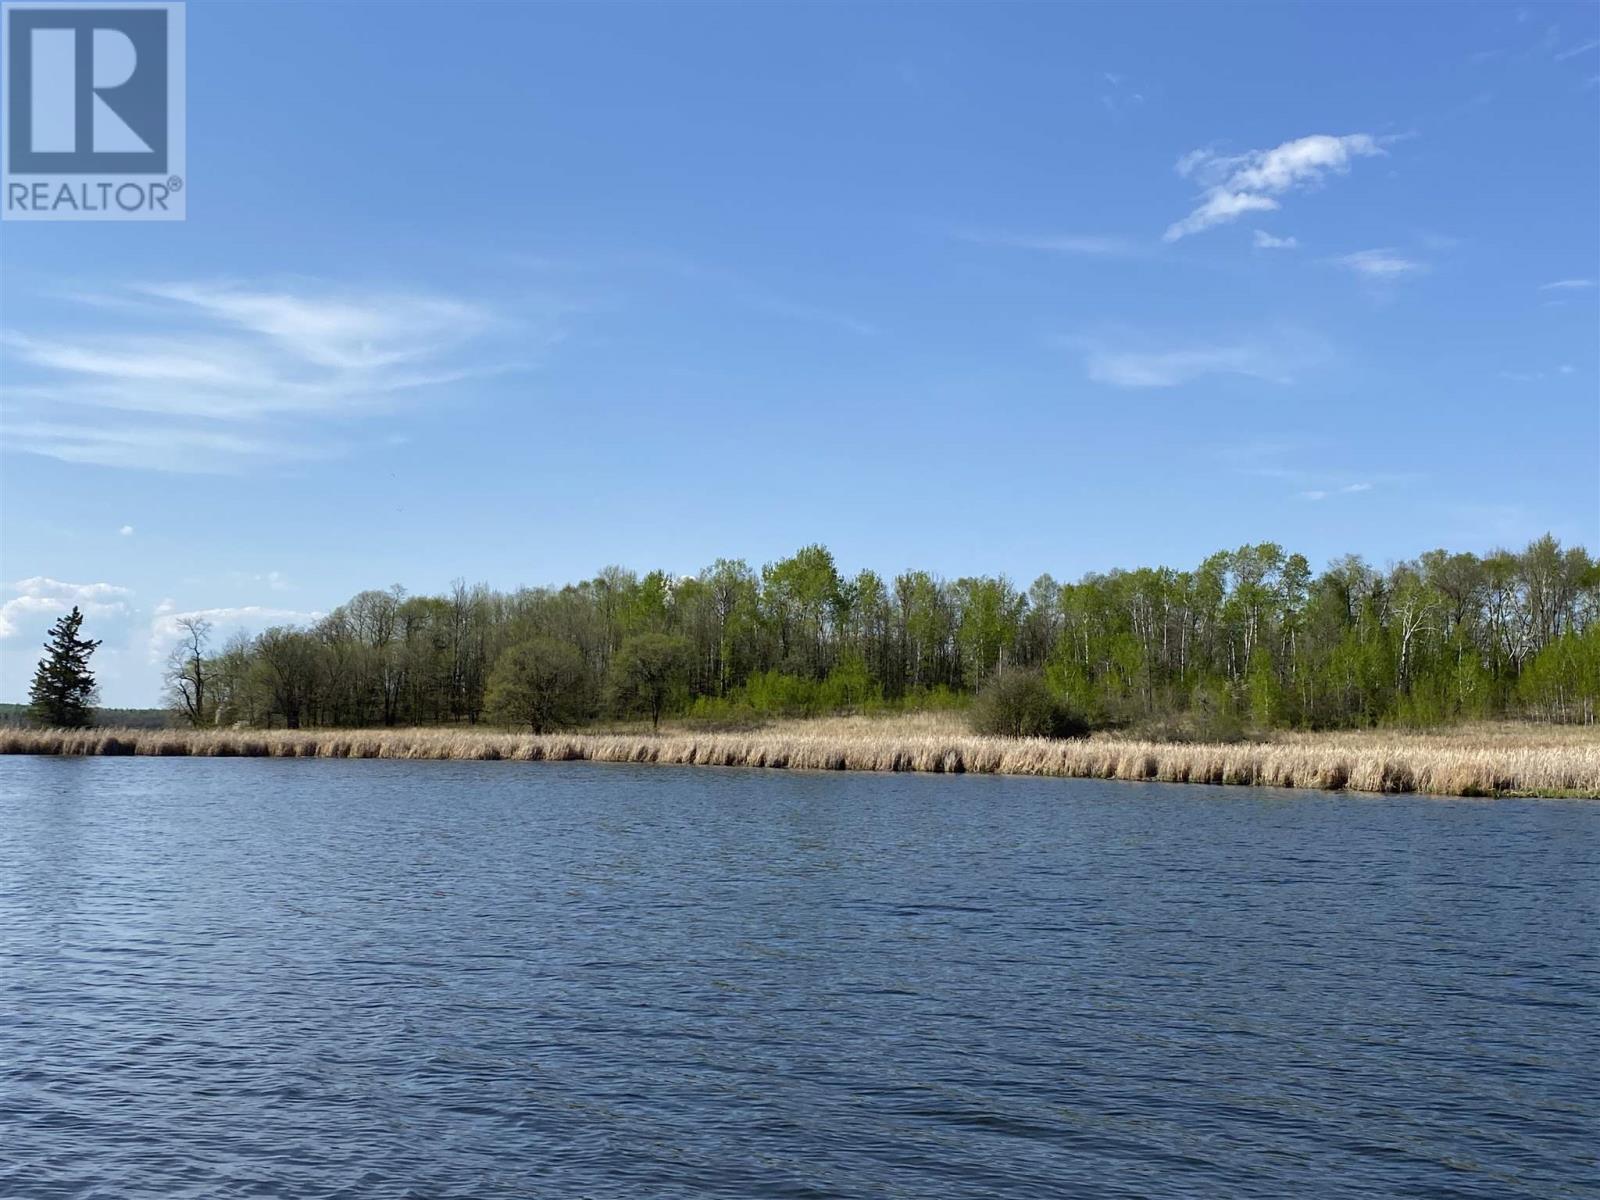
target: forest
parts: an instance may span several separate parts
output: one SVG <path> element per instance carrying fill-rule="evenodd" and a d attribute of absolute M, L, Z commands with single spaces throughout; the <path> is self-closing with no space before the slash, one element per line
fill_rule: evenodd
<path fill-rule="evenodd" d="M 1217 737 L 1241 730 L 1421 727 L 1497 717 L 1593 724 L 1600 699 L 1600 561 L 1547 535 L 1522 549 L 1479 555 L 1438 550 L 1380 569 L 1349 555 L 1315 573 L 1305 557 L 1268 542 L 1215 553 L 1189 571 L 1162 567 L 1116 570 L 1061 584 L 1046 573 L 1023 589 L 1004 577 L 943 578 L 915 569 L 888 579 L 869 570 L 846 576 L 821 544 L 758 568 L 724 559 L 689 577 L 608 567 L 582 583 L 504 591 L 460 582 L 444 595 L 409 595 L 400 587 L 362 592 L 309 627 L 275 627 L 216 646 L 206 621 L 187 617 L 167 669 L 169 704 L 190 725 L 283 728 L 496 724 L 551 730 L 601 719 L 676 719 L 730 727 L 775 717 L 962 706 L 983 686 L 1010 673 L 1029 672 L 1088 725 Z"/>

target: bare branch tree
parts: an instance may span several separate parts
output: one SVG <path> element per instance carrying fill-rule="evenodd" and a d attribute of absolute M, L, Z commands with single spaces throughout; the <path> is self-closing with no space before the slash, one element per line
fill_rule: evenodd
<path fill-rule="evenodd" d="M 211 622 L 199 617 L 181 616 L 175 621 L 183 637 L 169 655 L 165 678 L 169 703 L 194 727 L 210 726 L 214 718 L 214 704 L 210 692 L 210 668 L 204 656 L 212 629 Z"/>

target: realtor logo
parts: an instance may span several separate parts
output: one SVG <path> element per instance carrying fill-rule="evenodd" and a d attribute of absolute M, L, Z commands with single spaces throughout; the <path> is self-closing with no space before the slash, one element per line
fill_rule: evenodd
<path fill-rule="evenodd" d="M 0 127 L 5 141 L 0 179 L 0 217 L 18 220 L 182 220 L 185 215 L 184 76 L 184 7 L 182 3 L 121 3 L 75 4 L 10 2 L 3 4 L 4 85 L 0 92 Z"/>

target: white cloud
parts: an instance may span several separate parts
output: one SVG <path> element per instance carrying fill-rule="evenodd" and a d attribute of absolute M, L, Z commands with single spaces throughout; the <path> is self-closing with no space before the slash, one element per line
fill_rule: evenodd
<path fill-rule="evenodd" d="M 1213 342 L 1207 344 L 1153 345 L 1146 340 L 1125 337 L 1073 339 L 1067 343 L 1083 350 L 1086 373 L 1092 381 L 1123 388 L 1172 388 L 1206 376 L 1233 375 L 1290 385 L 1300 370 L 1327 357 L 1326 349 L 1316 340 L 1297 335 L 1278 335 L 1268 337 Z"/>
<path fill-rule="evenodd" d="M 1543 291 L 1560 290 L 1580 290 L 1596 287 L 1596 280 L 1587 278 L 1573 278 L 1554 281 L 1541 285 L 1539 290 Z"/>
<path fill-rule="evenodd" d="M 45 597 L 57 597 L 67 601 L 82 604 L 118 604 L 134 595 L 132 589 L 107 583 L 77 584 L 69 583 L 42 576 L 34 576 L 14 582 L 10 588 L 26 596 Z"/>
<path fill-rule="evenodd" d="M 257 605 L 179 610 L 169 598 L 158 605 L 150 623 L 149 638 L 149 657 L 151 662 L 160 662 L 184 633 L 178 623 L 185 619 L 207 620 L 212 626 L 212 641 L 219 645 L 235 632 L 254 633 L 273 625 L 309 623 L 321 619 L 326 613 Z"/>
<path fill-rule="evenodd" d="M 1175 168 L 1181 176 L 1194 180 L 1203 187 L 1201 202 L 1188 216 L 1168 226 L 1163 239 L 1170 242 L 1232 220 L 1248 212 L 1278 210 L 1276 197 L 1297 189 L 1313 186 L 1330 174 L 1347 173 L 1354 158 L 1383 154 L 1377 139 L 1366 133 L 1340 136 L 1313 135 L 1286 142 L 1270 150 L 1251 151 L 1239 156 L 1221 156 L 1209 149 L 1194 150 L 1180 158 Z"/>
<path fill-rule="evenodd" d="M 1529 383 L 1541 381 L 1550 378 L 1552 373 L 1557 375 L 1568 376 L 1576 373 L 1573 364 L 1560 364 L 1551 371 L 1541 370 L 1529 370 L 1525 371 L 1503 370 L 1499 372 L 1499 377 L 1508 381 L 1519 383 Z"/>
<path fill-rule="evenodd" d="M 963 240 L 984 245 L 1061 254 L 1100 257 L 1121 257 L 1140 253 L 1140 247 L 1131 239 L 1117 235 L 1079 234 L 1023 234 L 987 231 L 963 231 L 956 235 Z"/>
<path fill-rule="evenodd" d="M 1552 58 L 1558 63 L 1600 47 L 1600 40 L 1591 40 L 1555 54 Z"/>
<path fill-rule="evenodd" d="M 1106 87 L 1100 91 L 1098 98 L 1100 106 L 1110 114 L 1119 114 L 1145 103 L 1146 97 L 1125 75 L 1112 71 L 1103 71 L 1100 76 Z"/>
<path fill-rule="evenodd" d="M 1368 482 L 1357 482 L 1333 488 L 1322 488 L 1306 490 L 1299 493 L 1300 498 L 1310 501 L 1321 501 L 1337 495 L 1347 495 L 1356 494 L 1372 490 L 1373 485 Z"/>
<path fill-rule="evenodd" d="M 170 325 L 157 332 L 39 336 L 7 329 L 0 337 L 0 345 L 23 367 L 33 368 L 43 383 L 7 389 L 13 394 L 141 413 L 225 420 L 249 420 L 286 414 L 343 414 L 376 404 L 393 393 L 461 379 L 471 371 L 443 362 L 448 352 L 483 329 L 486 319 L 459 305 L 398 297 L 371 296 L 361 308 L 349 302 L 296 301 L 285 295 L 175 287 L 134 289 L 137 295 L 156 299 L 156 307 L 135 309 Z"/>
<path fill-rule="evenodd" d="M 1253 245 L 1259 249 L 1293 249 L 1298 247 L 1298 240 L 1293 236 L 1280 237 L 1259 229 L 1254 231 Z"/>
<path fill-rule="evenodd" d="M 8 447 L 76 462 L 182 471 L 227 470 L 258 460 L 325 456 L 329 440 L 304 424 L 277 420 L 278 437 L 265 433 L 267 418 L 344 418 L 388 410 L 404 395 L 504 368 L 468 365 L 460 350 L 498 325 L 488 310 L 458 300 L 414 293 L 279 289 L 226 284 L 170 283 L 74 297 L 111 318 L 107 326 L 94 330 L 86 317 L 67 332 L 51 334 L 9 328 L 0 333 L 7 378 L 8 422 L 4 432 Z M 128 414 L 124 422 L 88 415 L 92 409 Z"/>
<path fill-rule="evenodd" d="M 282 291 L 261 291 L 222 285 L 179 283 L 142 287 L 139 292 L 189 308 L 210 319 L 274 341 L 300 361 L 343 371 L 366 371 L 429 358 L 485 330 L 492 322 L 488 313 L 477 306 L 446 298 L 402 293 L 376 293 L 348 296 L 298 295 Z"/>
<path fill-rule="evenodd" d="M 316 445 L 287 442 L 246 427 L 244 432 L 177 426 L 123 423 L 79 425 L 45 421 L 14 422 L 0 418 L 0 438 L 8 447 L 70 462 L 104 466 L 149 469 L 180 473 L 226 473 L 246 464 L 291 459 L 329 458 L 340 450 L 339 443 L 325 437 Z"/>
<path fill-rule="evenodd" d="M 124 617 L 134 593 L 131 589 L 103 582 L 82 584 L 59 581 L 42 575 L 17 581 L 8 587 L 19 595 L 0 605 L 0 638 L 8 638 L 23 632 L 24 625 L 31 625 L 46 617 L 52 617 L 68 612 L 76 605 L 88 617 Z"/>
<path fill-rule="evenodd" d="M 1187 217 L 1169 226 L 1162 239 L 1169 242 L 1234 219 L 1250 211 L 1273 211 L 1280 208 L 1279 202 L 1267 196 L 1218 189 L 1211 192 L 1200 206 Z"/>
<path fill-rule="evenodd" d="M 1390 280 L 1427 270 L 1424 263 L 1405 258 L 1390 248 L 1380 248 L 1358 251 L 1332 260 L 1338 265 L 1370 279 Z"/>
<path fill-rule="evenodd" d="M 293 586 L 283 571 L 275 570 L 253 573 L 241 571 L 229 572 L 228 577 L 233 584 L 254 585 L 264 585 L 273 591 L 291 591 Z"/>
<path fill-rule="evenodd" d="M 1224 346 L 1148 353 L 1132 352 L 1096 352 L 1088 357 L 1086 365 L 1089 377 L 1094 381 L 1122 387 L 1174 387 L 1204 375 L 1223 373 L 1264 377 L 1255 352 L 1246 346 Z"/>
<path fill-rule="evenodd" d="M 120 535 L 125 537 L 132 536 L 135 532 L 135 528 L 130 524 L 124 524 L 118 531 Z"/>

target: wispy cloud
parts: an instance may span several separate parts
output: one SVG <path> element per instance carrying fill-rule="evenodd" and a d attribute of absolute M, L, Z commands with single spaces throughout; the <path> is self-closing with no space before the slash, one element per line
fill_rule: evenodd
<path fill-rule="evenodd" d="M 1587 278 L 1574 278 L 1555 281 L 1540 285 L 1539 291 L 1557 291 L 1589 289 L 1596 286 L 1596 280 Z"/>
<path fill-rule="evenodd" d="M 1600 48 L 1600 38 L 1580 44 L 1554 54 L 1553 61 L 1560 62 Z"/>
<path fill-rule="evenodd" d="M 1347 173 L 1354 158 L 1383 155 L 1378 139 L 1366 133 L 1337 136 L 1317 134 L 1289 141 L 1271 149 L 1252 151 L 1236 156 L 1219 155 L 1210 149 L 1195 150 L 1181 157 L 1175 167 L 1179 175 L 1202 185 L 1201 202 L 1188 216 L 1168 226 L 1163 239 L 1170 242 L 1232 220 L 1248 212 L 1277 210 L 1281 205 L 1276 197 L 1316 185 L 1329 175 Z"/>
<path fill-rule="evenodd" d="M 1107 112 L 1115 114 L 1144 104 L 1146 97 L 1120 73 L 1107 71 L 1101 73 L 1101 80 L 1105 86 L 1100 93 L 1099 102 Z"/>
<path fill-rule="evenodd" d="M 1144 252 L 1145 248 L 1131 238 L 1119 235 L 1087 234 L 1016 233 L 976 230 L 964 230 L 955 234 L 959 239 L 977 244 L 1055 254 L 1097 257 L 1130 257 Z"/>
<path fill-rule="evenodd" d="M 1316 339 L 1296 334 L 1278 334 L 1262 337 L 1170 344 L 1153 343 L 1150 339 L 1120 335 L 1067 338 L 1064 343 L 1083 351 L 1086 374 L 1094 382 L 1125 388 L 1173 388 L 1210 376 L 1225 375 L 1242 376 L 1279 384 L 1292 384 L 1299 372 L 1327 358 L 1327 348 Z"/>
<path fill-rule="evenodd" d="M 1372 490 L 1374 485 L 1369 482 L 1356 482 L 1333 488 L 1321 488 L 1305 490 L 1298 493 L 1300 498 L 1310 501 L 1320 501 L 1343 495 L 1352 495 Z"/>
<path fill-rule="evenodd" d="M 134 593 L 131 589 L 108 583 L 70 583 L 43 576 L 35 576 L 12 583 L 8 589 L 19 594 L 0 605 L 0 638 L 8 638 L 24 632 L 25 628 L 67 612 L 76 605 L 87 616 L 105 617 L 126 615 Z M 37 633 L 43 634 L 42 624 Z"/>
<path fill-rule="evenodd" d="M 80 464 L 192 474 L 230 473 L 246 466 L 285 461 L 325 459 L 343 452 L 343 443 L 324 436 L 317 442 L 287 440 L 250 429 L 238 432 L 214 428 L 196 428 L 138 420 L 106 422 L 102 419 L 80 423 L 16 420 L 8 413 L 0 426 L 0 436 L 8 448 Z"/>
<path fill-rule="evenodd" d="M 140 287 L 143 294 L 191 308 L 196 314 L 269 339 L 299 361 L 336 370 L 370 372 L 405 363 L 432 359 L 482 331 L 492 322 L 489 313 L 480 307 L 455 300 L 424 295 L 388 293 L 348 296 L 323 296 L 188 283 Z"/>
<path fill-rule="evenodd" d="M 293 590 L 293 586 L 286 575 L 277 569 L 263 572 L 232 571 L 227 574 L 228 581 L 235 585 L 266 585 L 270 590 L 279 592 Z"/>
<path fill-rule="evenodd" d="M 135 527 L 130 524 L 124 524 L 118 531 L 120 536 L 126 537 L 131 536 L 135 533 Z"/>
<path fill-rule="evenodd" d="M 0 331 L 0 353 L 8 367 L 6 443 L 12 448 L 78 462 L 172 470 L 226 470 L 259 459 L 315 456 L 326 452 L 327 438 L 301 447 L 264 433 L 261 421 L 291 415 L 310 420 L 354 417 L 391 408 L 403 393 L 414 393 L 496 369 L 467 362 L 461 349 L 497 324 L 486 308 L 456 300 L 414 293 L 304 290 L 187 282 L 142 285 L 75 298 L 109 319 L 95 332 L 42 333 L 11 328 Z M 63 407 L 126 414 L 66 421 Z"/>
<path fill-rule="evenodd" d="M 748 295 L 748 302 L 752 308 L 777 316 L 808 323 L 832 326 L 865 337 L 877 336 L 881 331 L 878 326 L 842 311 L 791 300 L 775 295 L 753 292 Z"/>
<path fill-rule="evenodd" d="M 1370 280 L 1391 280 L 1426 271 L 1426 264 L 1403 256 L 1389 247 L 1357 251 L 1331 260 L 1336 264 Z"/>
<path fill-rule="evenodd" d="M 1296 434 L 1238 437 L 1218 442 L 1207 448 L 1220 465 L 1226 465 L 1236 473 L 1268 481 L 1289 488 L 1288 497 L 1301 501 L 1320 501 L 1391 488 L 1402 488 L 1417 484 L 1425 477 L 1413 472 L 1372 472 L 1369 466 L 1356 465 L 1369 457 L 1342 436 Z"/>
<path fill-rule="evenodd" d="M 1254 231 L 1253 244 L 1257 249 L 1293 249 L 1298 247 L 1298 240 L 1293 236 L 1277 236 L 1259 229 Z"/>
<path fill-rule="evenodd" d="M 1570 364 L 1562 364 L 1550 371 L 1542 370 L 1503 370 L 1499 372 L 1500 378 L 1517 383 L 1532 383 L 1559 376 L 1569 376 L 1575 374 L 1575 367 Z"/>

